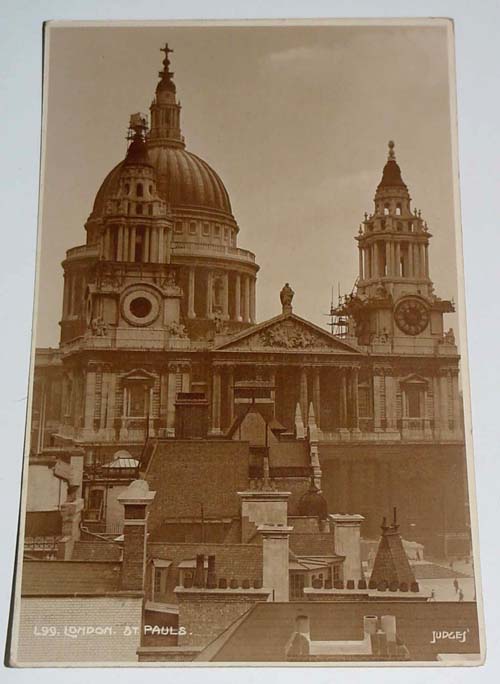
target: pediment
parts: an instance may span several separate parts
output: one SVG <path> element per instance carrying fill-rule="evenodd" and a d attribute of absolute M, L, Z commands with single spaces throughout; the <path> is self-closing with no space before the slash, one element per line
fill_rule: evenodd
<path fill-rule="evenodd" d="M 400 379 L 400 383 L 403 384 L 424 385 L 428 385 L 428 380 L 422 376 L 416 373 L 411 374 L 406 376 Z"/>
<path fill-rule="evenodd" d="M 307 352 L 360 353 L 357 348 L 337 338 L 316 325 L 293 314 L 283 314 L 225 340 L 217 349 L 224 350 L 291 352 Z"/>
<path fill-rule="evenodd" d="M 143 369 L 139 368 L 131 371 L 125 374 L 122 379 L 122 382 L 132 382 L 153 383 L 156 377 L 151 373 Z"/>

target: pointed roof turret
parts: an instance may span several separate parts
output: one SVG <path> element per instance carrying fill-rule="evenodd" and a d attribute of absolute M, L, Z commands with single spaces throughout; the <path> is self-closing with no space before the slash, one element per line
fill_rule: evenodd
<path fill-rule="evenodd" d="M 384 167 L 382 178 L 377 189 L 377 193 L 382 188 L 386 188 L 390 187 L 393 188 L 402 187 L 407 193 L 407 187 L 402 178 L 400 168 L 396 161 L 395 152 L 394 153 L 395 143 L 391 139 L 388 144 L 389 151 L 388 154 L 388 159 Z"/>

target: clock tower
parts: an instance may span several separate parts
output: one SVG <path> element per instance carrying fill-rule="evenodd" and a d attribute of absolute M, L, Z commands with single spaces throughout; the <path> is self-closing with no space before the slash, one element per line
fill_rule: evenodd
<path fill-rule="evenodd" d="M 442 343 L 444 334 L 443 313 L 454 311 L 453 303 L 436 297 L 430 276 L 428 250 L 431 236 L 428 227 L 419 210 L 411 208 L 411 198 L 395 156 L 394 142 L 390 140 L 388 156 L 374 199 L 374 211 L 370 215 L 365 213 L 356 238 L 359 252 L 359 273 L 355 293 L 346 298 L 338 313 L 347 314 L 349 322 L 349 335 L 354 337 L 359 345 L 370 347 L 375 351 L 388 351 L 394 353 L 435 353 L 438 344 Z"/>

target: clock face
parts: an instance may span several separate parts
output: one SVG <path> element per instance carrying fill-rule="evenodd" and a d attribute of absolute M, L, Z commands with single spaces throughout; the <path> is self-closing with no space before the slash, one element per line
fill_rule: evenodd
<path fill-rule="evenodd" d="M 420 300 L 416 298 L 407 298 L 397 305 L 395 313 L 395 320 L 398 327 L 405 333 L 411 335 L 416 335 L 422 332 L 427 326 L 429 322 L 429 311 L 425 304 Z"/>

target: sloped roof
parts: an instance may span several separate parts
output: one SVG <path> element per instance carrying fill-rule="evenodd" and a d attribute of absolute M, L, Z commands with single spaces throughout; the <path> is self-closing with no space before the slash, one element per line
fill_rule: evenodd
<path fill-rule="evenodd" d="M 426 662 L 436 661 L 439 654 L 452 653 L 471 654 L 479 652 L 479 634 L 476 603 L 472 602 L 462 602 L 382 601 L 338 601 L 328 602 L 291 602 L 287 603 L 265 602 L 255 604 L 252 609 L 234 623 L 200 653 L 196 660 L 214 662 L 284 662 L 286 645 L 294 630 L 295 620 L 298 615 L 307 615 L 310 619 L 312 638 L 316 640 L 360 640 L 363 634 L 363 616 L 368 615 L 382 616 L 390 614 L 396 616 L 397 632 L 409 650 L 411 660 Z M 443 640 L 432 643 L 432 631 L 437 624 L 440 630 L 453 632 L 468 629 L 466 641 Z"/>
<path fill-rule="evenodd" d="M 385 580 L 389 585 L 391 582 L 406 583 L 409 585 L 415 581 L 415 576 L 411 567 L 402 542 L 401 536 L 398 531 L 398 525 L 394 522 L 389 528 L 385 524 L 385 518 L 382 527 L 382 532 L 370 580 L 379 583 Z"/>
<path fill-rule="evenodd" d="M 25 561 L 23 565 L 21 595 L 26 596 L 70 596 L 75 594 L 98 595 L 120 591 L 120 577 L 121 563 L 113 562 L 63 561 Z"/>
<path fill-rule="evenodd" d="M 252 350 L 292 353 L 314 352 L 344 354 L 360 354 L 361 352 L 357 347 L 340 339 L 322 328 L 292 313 L 284 313 L 245 330 L 225 340 L 219 345 L 214 347 L 214 351 Z"/>

